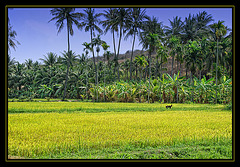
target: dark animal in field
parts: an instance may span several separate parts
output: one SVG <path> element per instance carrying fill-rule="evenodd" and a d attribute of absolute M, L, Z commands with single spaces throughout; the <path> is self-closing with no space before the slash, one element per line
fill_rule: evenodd
<path fill-rule="evenodd" d="M 172 105 L 170 105 L 165 107 L 168 109 L 169 107 L 171 110 Z"/>

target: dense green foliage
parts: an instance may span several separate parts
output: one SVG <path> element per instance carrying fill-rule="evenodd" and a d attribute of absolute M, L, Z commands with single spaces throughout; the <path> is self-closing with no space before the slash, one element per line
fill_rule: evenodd
<path fill-rule="evenodd" d="M 91 84 L 89 90 L 86 94 L 86 89 L 77 89 L 76 87 L 72 87 L 69 91 L 68 98 L 73 98 L 83 100 L 88 98 L 95 101 L 98 93 L 98 101 L 104 102 L 113 102 L 111 101 L 120 102 L 144 102 L 148 101 L 148 88 L 150 88 L 150 98 L 150 102 L 156 102 L 173 103 L 177 102 L 184 103 L 194 102 L 199 103 L 214 103 L 215 99 L 215 91 L 217 88 L 218 96 L 218 103 L 225 104 L 231 102 L 232 96 L 232 79 L 227 79 L 224 75 L 220 80 L 219 85 L 215 86 L 213 78 L 207 80 L 204 76 L 200 81 L 196 76 L 193 80 L 193 85 L 189 84 L 190 78 L 181 77 L 177 79 L 177 75 L 174 74 L 173 78 L 167 74 L 163 74 L 161 78 L 150 80 L 150 87 L 148 81 L 143 81 L 139 82 L 135 81 L 129 82 L 122 81 L 109 84 L 105 85 L 105 90 L 103 83 L 99 84 L 98 88 Z M 20 94 L 19 91 L 16 91 L 9 89 L 8 93 L 10 98 L 17 99 L 17 101 L 31 101 L 35 98 L 47 98 L 47 99 L 61 97 L 60 91 L 63 89 L 62 85 L 54 85 L 53 87 L 49 87 L 46 85 L 40 85 L 36 90 L 24 91 Z M 17 96 L 19 93 L 20 97 Z"/>
<path fill-rule="evenodd" d="M 170 26 L 165 26 L 155 17 L 151 18 L 145 14 L 145 10 L 138 8 L 111 8 L 101 13 L 96 14 L 93 8 L 84 9 L 84 13 L 74 13 L 75 8 L 54 8 L 50 13 L 53 17 L 51 21 L 56 20 L 58 34 L 67 24 L 68 36 L 73 34 L 72 26 L 75 25 L 81 30 L 90 31 L 91 43 L 83 42 L 85 52 L 80 55 L 70 49 L 70 41 L 68 37 L 67 51 L 65 51 L 60 55 L 50 52 L 45 55 L 44 58 L 40 58 L 41 62 L 29 59 L 22 63 L 17 62 L 8 55 L 8 97 L 22 101 L 26 99 L 30 101 L 34 98 L 61 98 L 90 99 L 94 101 L 144 102 L 152 102 L 156 101 L 172 103 L 172 102 L 223 103 L 227 103 L 231 102 L 232 92 L 232 35 L 231 30 L 224 25 L 224 21 L 220 21 L 210 24 L 213 20 L 211 14 L 208 14 L 204 11 L 194 15 L 189 14 L 183 22 L 179 16 L 170 21 Z M 132 35 L 134 39 L 131 49 L 132 50 L 130 59 L 126 59 L 120 63 L 119 58 L 119 50 L 122 38 L 126 39 Z M 104 32 L 111 31 L 113 38 L 114 53 L 108 51 L 109 46 L 105 41 L 101 40 L 102 31 L 100 25 L 104 26 Z M 145 53 L 139 55 L 133 56 L 135 37 L 138 37 Z M 8 46 L 15 48 L 16 44 L 10 41 L 15 41 L 16 33 L 13 33 Z M 99 60 L 99 52 L 101 48 L 104 50 L 104 59 Z M 186 71 L 184 75 L 180 73 L 180 68 L 186 67 Z M 173 71 L 174 62 L 176 60 L 177 72 Z M 163 67 L 168 61 L 171 61 L 171 66 Z M 90 52 L 93 58 L 87 58 Z M 101 15 L 106 20 L 100 20 Z M 171 73 L 166 73 L 166 70 L 171 70 Z M 11 26 L 8 33 L 13 31 Z M 119 34 L 117 43 L 116 34 Z M 93 54 L 97 51 L 97 57 Z M 95 37 L 96 32 L 100 33 Z"/>

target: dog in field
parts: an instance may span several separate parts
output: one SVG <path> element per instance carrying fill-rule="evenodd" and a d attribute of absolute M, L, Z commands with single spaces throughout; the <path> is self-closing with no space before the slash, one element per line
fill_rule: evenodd
<path fill-rule="evenodd" d="M 172 105 L 167 105 L 166 107 L 167 109 L 170 108 L 171 110 Z"/>

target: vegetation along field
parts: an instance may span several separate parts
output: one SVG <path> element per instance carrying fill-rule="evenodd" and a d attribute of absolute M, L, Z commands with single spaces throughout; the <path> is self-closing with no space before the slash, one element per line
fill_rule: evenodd
<path fill-rule="evenodd" d="M 232 159 L 232 112 L 229 110 L 224 110 L 224 105 L 217 104 L 173 104 L 172 109 L 166 109 L 165 104 L 155 103 L 151 104 L 143 103 L 96 103 L 74 102 L 8 102 L 8 155 L 24 158 L 49 159 L 106 159 Z"/>

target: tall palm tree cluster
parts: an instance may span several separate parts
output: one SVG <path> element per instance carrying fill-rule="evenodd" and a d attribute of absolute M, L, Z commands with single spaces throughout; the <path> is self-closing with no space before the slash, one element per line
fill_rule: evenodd
<path fill-rule="evenodd" d="M 140 102 L 145 100 L 145 101 L 164 100 L 164 102 L 181 102 L 180 96 L 184 96 L 184 85 L 190 85 L 189 91 L 189 95 L 195 95 L 195 88 L 208 81 L 212 83 L 212 90 L 216 92 L 215 96 L 210 97 L 220 103 L 222 95 L 219 91 L 219 86 L 227 81 L 228 86 L 231 86 L 232 70 L 232 34 L 230 29 L 224 25 L 224 21 L 220 21 L 210 24 L 213 20 L 211 15 L 204 11 L 194 15 L 189 14 L 184 20 L 177 16 L 172 19 L 169 26 L 165 26 L 154 16 L 150 17 L 146 15 L 146 9 L 138 8 L 108 8 L 102 13 L 95 13 L 95 8 L 87 8 L 83 10 L 83 13 L 75 12 L 75 8 L 54 8 L 49 12 L 53 17 L 49 22 L 54 21 L 57 28 L 57 33 L 60 33 L 63 28 L 67 28 L 67 49 L 60 56 L 54 53 L 50 52 L 40 59 L 42 63 L 34 62 L 30 59 L 21 64 L 8 56 L 8 97 L 13 98 L 25 97 L 34 98 L 40 98 L 49 97 L 66 99 L 64 98 L 87 98 L 96 101 L 111 101 L 114 96 L 131 96 L 131 101 L 135 101 L 131 95 L 122 92 L 114 90 L 112 86 L 118 81 L 120 86 L 126 82 L 127 87 L 132 87 L 131 91 L 137 92 L 134 97 Z M 77 54 L 70 49 L 70 41 L 69 36 L 74 35 L 73 26 L 75 26 L 81 31 L 90 32 L 90 41 L 82 41 L 84 48 L 82 55 Z M 130 57 L 121 61 L 119 53 L 122 39 L 127 40 L 131 35 L 132 43 Z M 109 45 L 100 37 L 108 32 L 112 33 L 112 38 L 113 54 L 109 50 Z M 16 46 L 14 42 L 16 33 L 10 25 L 9 30 L 8 46 L 15 48 Z M 136 38 L 138 38 L 143 49 L 139 55 L 134 55 L 134 48 L 136 44 Z M 164 83 L 171 83 L 172 87 L 168 96 L 164 87 Z M 166 74 L 166 63 L 171 60 L 171 74 Z M 100 62 L 99 51 L 103 48 L 104 52 Z M 134 89 L 131 85 L 138 82 L 138 88 Z M 186 69 L 185 76 L 180 69 L 184 67 Z M 154 86 L 159 84 L 159 89 L 155 88 L 155 95 L 154 92 Z M 194 101 L 194 96 L 189 96 L 191 101 Z M 146 87 L 147 89 L 143 91 L 140 87 Z M 89 52 L 92 58 L 88 58 Z M 175 66 L 177 66 L 177 70 L 174 71 Z M 202 95 L 199 88 L 198 93 Z"/>

